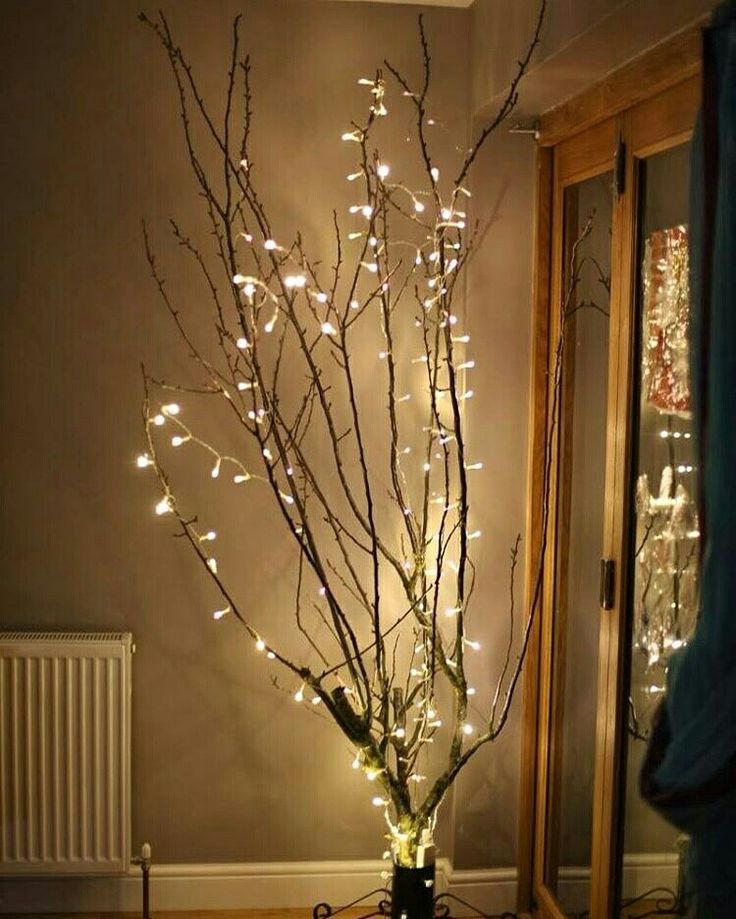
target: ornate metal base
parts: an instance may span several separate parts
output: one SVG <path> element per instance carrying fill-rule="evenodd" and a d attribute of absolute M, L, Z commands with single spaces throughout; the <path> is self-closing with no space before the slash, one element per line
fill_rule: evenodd
<path fill-rule="evenodd" d="M 338 908 L 334 908 L 325 902 L 319 903 L 313 907 L 313 919 L 326 919 L 337 916 L 354 907 L 359 906 L 375 896 L 380 894 L 380 898 L 371 911 L 361 915 L 358 919 L 371 919 L 371 917 L 392 917 L 391 892 L 386 888 L 378 888 L 353 901 Z M 432 916 L 426 919 L 452 919 L 451 906 L 448 901 L 453 901 L 463 906 L 462 916 L 471 919 L 518 919 L 517 913 L 507 912 L 492 915 L 484 913 L 472 905 L 458 897 L 448 893 L 436 895 L 432 902 Z"/>

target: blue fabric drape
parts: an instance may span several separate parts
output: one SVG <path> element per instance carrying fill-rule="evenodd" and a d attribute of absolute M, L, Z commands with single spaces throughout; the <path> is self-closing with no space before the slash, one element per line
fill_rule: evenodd
<path fill-rule="evenodd" d="M 695 421 L 701 472 L 701 532 L 702 540 L 700 616 L 695 636 L 671 661 L 667 682 L 667 696 L 658 713 L 642 777 L 642 794 L 669 820 L 692 836 L 689 877 L 698 919 L 736 919 L 736 0 L 718 7 L 704 35 L 703 105 L 694 139 L 691 182 L 691 249 L 692 357 Z"/>

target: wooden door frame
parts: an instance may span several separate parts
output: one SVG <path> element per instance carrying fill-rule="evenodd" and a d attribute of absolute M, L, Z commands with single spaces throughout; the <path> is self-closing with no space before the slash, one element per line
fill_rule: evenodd
<path fill-rule="evenodd" d="M 629 193 L 622 198 L 620 220 L 633 227 L 638 171 L 634 158 L 655 152 L 644 136 L 648 108 L 658 98 L 678 92 L 677 86 L 699 79 L 703 28 L 705 18 L 653 48 L 574 99 L 541 116 L 536 172 L 536 203 L 530 399 L 530 423 L 525 578 L 526 607 L 536 612 L 524 667 L 518 848 L 518 910 L 532 911 L 541 906 L 540 916 L 560 916 L 553 904 L 535 902 L 535 873 L 543 829 L 536 816 L 546 771 L 539 768 L 548 749 L 545 708 L 550 696 L 549 674 L 542 665 L 541 642 L 549 616 L 536 593 L 540 569 L 546 581 L 553 566 L 539 557 L 544 543 L 542 520 L 545 450 L 549 420 L 548 376 L 550 361 L 552 284 L 555 267 L 554 201 L 556 152 L 565 142 L 613 116 L 634 141 L 627 152 L 625 179 Z M 626 566 L 619 563 L 616 578 L 617 606 L 607 614 L 607 627 L 601 631 L 600 654 L 604 654 L 609 666 L 601 669 L 601 684 L 608 700 L 599 729 L 604 753 L 597 758 L 596 791 L 592 876 L 598 875 L 597 891 L 590 919 L 603 919 L 616 880 L 618 843 L 616 829 L 620 789 L 620 703 L 624 645 L 622 627 L 627 595 Z M 623 494 L 627 486 L 632 353 L 631 308 L 619 310 L 621 339 L 612 329 L 610 359 L 616 361 L 608 381 L 616 380 L 617 390 L 625 379 L 624 396 L 614 408 L 615 465 L 607 471 Z M 612 256 L 627 284 L 620 284 L 617 294 L 628 307 L 634 302 L 632 287 L 636 240 L 633 232 L 620 235 L 621 247 Z M 607 502 L 604 553 L 623 560 L 626 536 L 622 511 L 617 514 L 612 495 Z"/>

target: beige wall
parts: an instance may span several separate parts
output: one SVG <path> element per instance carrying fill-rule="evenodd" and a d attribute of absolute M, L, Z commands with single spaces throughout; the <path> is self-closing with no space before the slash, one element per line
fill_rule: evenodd
<path fill-rule="evenodd" d="M 564 100 L 573 96 L 621 65 L 710 11 L 715 5 L 714 0 L 561 0 L 547 0 L 546 21 L 539 46 L 522 92 L 518 111 L 521 116 L 531 118 Z M 493 0 L 475 0 L 473 7 L 472 105 L 475 113 L 493 110 L 494 104 L 516 70 L 517 52 L 508 49 L 523 47 L 525 36 L 533 32 L 539 6 L 537 0 L 517 0 L 513 3 L 501 4 Z"/>
<path fill-rule="evenodd" d="M 215 628 L 209 615 L 216 597 L 168 525 L 151 514 L 155 493 L 151 480 L 131 463 L 142 446 L 140 360 L 168 378 L 181 375 L 185 361 L 144 264 L 140 220 L 146 217 L 167 275 L 175 285 L 180 256 L 165 240 L 169 215 L 195 230 L 202 228 L 194 185 L 185 159 L 172 82 L 160 47 L 137 19 L 138 0 L 79 1 L 3 3 L 2 167 L 4 176 L 2 272 L 2 619 L 4 627 L 129 629 L 135 635 L 133 737 L 133 844 L 150 839 L 158 862 L 253 861 L 380 857 L 385 827 L 363 779 L 350 768 L 351 753 L 330 724 L 310 717 L 270 685 L 264 666 L 231 622 Z M 298 225 L 317 252 L 330 235 L 332 206 L 345 213 L 352 200 L 344 177 L 353 163 L 339 137 L 351 118 L 365 113 L 366 90 L 355 83 L 388 57 L 413 76 L 418 68 L 416 8 L 257 0 L 244 3 L 180 1 L 167 5 L 171 23 L 202 77 L 204 93 L 220 107 L 232 16 L 244 11 L 243 37 L 252 54 L 256 120 L 255 157 L 265 198 L 284 237 Z M 254 491 L 251 502 L 236 507 L 240 528 L 238 589 L 263 621 L 291 609 L 294 559 L 268 499 Z M 426 15 L 438 76 L 435 102 L 454 137 L 464 144 L 468 13 L 434 10 Z M 403 145 L 407 121 L 396 113 L 387 141 Z"/>
<path fill-rule="evenodd" d="M 271 687 L 236 629 L 211 627 L 212 592 L 181 547 L 151 515 L 152 485 L 131 466 L 141 442 L 139 361 L 175 377 L 184 363 L 170 354 L 171 328 L 156 299 L 143 257 L 139 221 L 144 215 L 160 239 L 170 214 L 198 226 L 191 178 L 184 158 L 172 87 L 160 49 L 135 18 L 140 4 L 131 0 L 7 0 L 2 6 L 2 222 L 2 466 L 2 621 L 4 627 L 129 629 L 135 636 L 133 844 L 150 839 L 159 862 L 255 861 L 375 857 L 381 851 L 382 822 L 349 766 L 349 753 L 331 726 L 307 717 Z M 220 99 L 231 18 L 242 10 L 246 44 L 252 51 L 261 184 L 273 212 L 287 229 L 298 225 L 321 246 L 328 234 L 331 208 L 351 203 L 342 181 L 346 155 L 336 139 L 365 98 L 353 79 L 371 74 L 386 55 L 412 74 L 416 69 L 416 7 L 281 0 L 178 0 L 166 9 L 181 41 L 197 64 L 207 97 Z M 531 140 L 502 133 L 486 148 L 472 181 L 475 214 L 491 223 L 467 278 L 468 322 L 478 363 L 469 425 L 487 469 L 474 501 L 485 534 L 475 603 L 476 633 L 489 650 L 483 662 L 495 674 L 504 640 L 508 549 L 524 519 L 534 149 Z M 492 4 L 478 0 L 475 11 L 426 11 L 437 81 L 434 105 L 461 144 L 468 117 L 493 97 L 524 43 L 530 4 L 507 3 L 512 32 L 495 30 Z M 514 863 L 518 761 L 517 701 L 505 736 L 466 771 L 443 815 L 442 849 L 462 868 Z M 243 531 L 242 589 L 254 607 L 277 611 L 290 602 L 293 559 L 257 497 L 239 513 Z M 588 3 L 570 7 L 558 42 L 590 26 Z M 469 79 L 473 80 L 473 106 L 467 106 Z"/>

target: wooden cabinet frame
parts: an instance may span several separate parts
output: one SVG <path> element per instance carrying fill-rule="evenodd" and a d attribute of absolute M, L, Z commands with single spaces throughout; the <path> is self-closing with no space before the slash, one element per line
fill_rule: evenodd
<path fill-rule="evenodd" d="M 557 469 L 553 459 L 546 541 L 542 532 L 545 449 L 550 411 L 548 386 L 562 287 L 562 222 L 565 187 L 613 168 L 617 147 L 623 155 L 623 190 L 614 199 L 611 260 L 611 283 L 603 555 L 616 561 L 614 608 L 601 613 L 592 843 L 590 919 L 610 919 L 619 881 L 622 768 L 628 615 L 627 549 L 634 361 L 640 159 L 688 140 L 700 96 L 701 21 L 643 55 L 579 97 L 541 116 L 537 167 L 535 261 L 530 402 L 529 497 L 526 527 L 526 593 L 530 606 L 541 587 L 525 668 L 522 728 L 518 907 L 544 919 L 564 919 L 544 880 L 549 765 L 555 755 L 552 644 L 553 632 L 552 597 L 556 579 Z"/>

